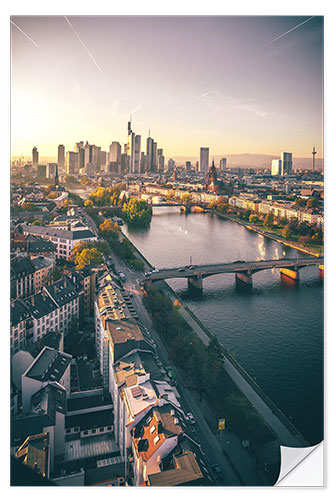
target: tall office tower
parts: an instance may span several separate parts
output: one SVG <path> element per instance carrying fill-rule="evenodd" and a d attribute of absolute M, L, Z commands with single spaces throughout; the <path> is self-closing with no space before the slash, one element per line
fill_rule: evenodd
<path fill-rule="evenodd" d="M 292 153 L 284 152 L 282 152 L 281 155 L 281 175 L 288 175 L 292 174 Z"/>
<path fill-rule="evenodd" d="M 153 145 L 153 172 L 156 172 L 157 170 L 157 144 L 154 140 Z"/>
<path fill-rule="evenodd" d="M 146 151 L 147 159 L 147 166 L 146 171 L 148 172 L 152 172 L 153 170 L 153 146 L 154 142 L 152 138 L 148 136 L 147 141 L 147 147 Z"/>
<path fill-rule="evenodd" d="M 83 141 L 81 141 L 76 143 L 75 142 L 74 151 L 75 152 L 79 152 L 82 147 L 83 149 L 84 145 Z"/>
<path fill-rule="evenodd" d="M 33 169 L 37 171 L 38 164 L 39 160 L 39 156 L 38 149 L 35 147 L 33 147 L 32 152 L 32 163 Z"/>
<path fill-rule="evenodd" d="M 224 157 L 220 159 L 220 170 L 225 171 L 226 169 L 227 162 L 227 158 Z"/>
<path fill-rule="evenodd" d="M 100 157 L 101 147 L 95 145 L 91 145 L 90 147 L 91 157 L 91 162 L 94 166 L 95 170 L 96 173 L 100 171 Z"/>
<path fill-rule="evenodd" d="M 124 144 L 123 151 L 124 149 L 124 154 L 128 155 L 128 144 Z"/>
<path fill-rule="evenodd" d="M 205 147 L 201 147 L 200 150 L 200 158 L 199 171 L 205 173 L 208 171 L 209 165 L 209 148 Z"/>
<path fill-rule="evenodd" d="M 80 146 L 78 153 L 79 157 L 79 170 L 82 171 L 80 170 L 84 171 L 85 165 L 85 150 L 83 144 L 81 148 Z"/>
<path fill-rule="evenodd" d="M 55 163 L 48 163 L 46 167 L 46 177 L 49 179 L 53 179 L 55 178 L 56 168 L 57 164 Z"/>
<path fill-rule="evenodd" d="M 316 171 L 315 170 L 315 154 L 316 156 L 315 146 L 313 146 L 312 157 L 312 172 Z"/>
<path fill-rule="evenodd" d="M 121 160 L 121 146 L 119 142 L 113 141 L 110 146 L 109 149 L 109 162 L 116 162 L 120 164 Z"/>
<path fill-rule="evenodd" d="M 140 134 L 135 136 L 134 147 L 133 155 L 134 159 L 133 167 L 133 172 L 139 173 L 140 171 L 140 167 L 141 147 L 141 138 Z"/>
<path fill-rule="evenodd" d="M 171 157 L 168 161 L 168 169 L 171 170 L 175 167 L 175 162 Z"/>
<path fill-rule="evenodd" d="M 271 175 L 273 176 L 277 175 L 281 175 L 281 163 L 282 163 L 280 159 L 273 159 L 271 165 Z"/>
<path fill-rule="evenodd" d="M 140 171 L 141 173 L 145 173 L 146 172 L 146 168 L 147 158 L 144 152 L 142 150 L 141 154 L 140 165 Z"/>
<path fill-rule="evenodd" d="M 130 121 L 128 123 L 128 134 L 127 149 L 126 153 L 130 158 L 131 156 L 131 145 L 132 135 L 131 122 L 131 118 L 130 116 Z"/>
<path fill-rule="evenodd" d="M 126 154 L 122 154 L 121 157 L 121 172 L 126 174 L 127 173 L 129 172 L 129 156 Z"/>
<path fill-rule="evenodd" d="M 59 145 L 58 148 L 58 156 L 57 160 L 58 168 L 60 172 L 63 172 L 65 168 L 65 149 L 64 145 Z"/>
<path fill-rule="evenodd" d="M 165 163 L 165 159 L 164 155 L 159 155 L 158 158 L 158 171 L 161 172 L 159 173 L 164 172 Z"/>
<path fill-rule="evenodd" d="M 66 173 L 70 175 L 77 173 L 79 169 L 79 154 L 76 152 L 71 151 L 67 151 L 66 156 Z"/>
<path fill-rule="evenodd" d="M 195 168 L 195 172 L 199 172 L 199 161 L 196 161 Z"/>
<path fill-rule="evenodd" d="M 185 167 L 186 171 L 192 170 L 191 169 L 191 161 L 186 161 L 185 163 Z"/>
<path fill-rule="evenodd" d="M 101 150 L 100 153 L 100 170 L 104 172 L 106 171 L 107 159 L 107 152 Z"/>

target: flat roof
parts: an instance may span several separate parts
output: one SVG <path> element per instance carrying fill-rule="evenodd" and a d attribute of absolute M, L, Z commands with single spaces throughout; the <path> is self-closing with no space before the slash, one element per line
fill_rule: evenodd
<path fill-rule="evenodd" d="M 96 429 L 100 427 L 103 427 L 112 425 L 114 421 L 113 411 L 110 409 L 98 411 L 75 415 L 65 417 L 65 428 L 81 427 L 80 428 L 81 431 L 89 429 Z"/>
<path fill-rule="evenodd" d="M 113 343 L 114 344 L 126 342 L 128 340 L 144 340 L 143 335 L 135 320 L 131 319 L 124 319 L 120 320 L 107 321 L 107 330 L 109 333 Z"/>
<path fill-rule="evenodd" d="M 70 461 L 114 453 L 119 453 L 119 449 L 116 443 L 114 438 L 109 435 L 97 435 L 95 436 L 89 437 L 81 439 L 73 440 L 65 443 L 65 461 Z"/>
<path fill-rule="evenodd" d="M 68 412 L 84 409 L 96 408 L 100 406 L 112 405 L 112 399 L 110 393 L 104 393 L 106 394 L 95 395 L 84 397 L 73 398 L 67 400 L 67 408 Z"/>

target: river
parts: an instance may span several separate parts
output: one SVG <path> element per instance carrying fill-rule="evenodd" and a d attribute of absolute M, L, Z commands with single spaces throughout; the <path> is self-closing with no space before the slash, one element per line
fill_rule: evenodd
<path fill-rule="evenodd" d="M 287 278 L 281 280 L 279 270 L 261 271 L 253 275 L 253 286 L 251 291 L 235 285 L 235 275 L 229 274 L 205 278 L 203 282 L 203 294 L 193 294 L 188 288 L 186 279 L 168 280 L 170 285 L 199 318 L 236 358 L 267 394 L 294 424 L 312 445 L 323 440 L 323 311 L 324 291 L 323 282 L 316 267 L 301 269 L 299 284 Z M 176 208 L 153 208 L 153 217 L 149 228 L 129 228 L 123 225 L 123 231 L 152 264 L 158 268 L 182 266 L 193 264 L 255 260 L 297 256 L 297 251 L 260 235 L 236 223 L 207 213 L 183 214 Z"/>

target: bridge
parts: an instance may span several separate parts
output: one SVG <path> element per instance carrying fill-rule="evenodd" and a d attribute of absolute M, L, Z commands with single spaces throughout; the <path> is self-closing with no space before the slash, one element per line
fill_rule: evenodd
<path fill-rule="evenodd" d="M 251 286 L 253 274 L 260 271 L 275 268 L 279 269 L 281 274 L 285 275 L 294 280 L 299 280 L 299 270 L 305 267 L 314 266 L 318 266 L 321 272 L 324 268 L 324 257 L 300 257 L 295 259 L 290 259 L 286 258 L 270 260 L 251 261 L 247 262 L 243 261 L 237 261 L 230 263 L 223 263 L 200 265 L 191 265 L 184 267 L 155 270 L 147 274 L 145 279 L 147 283 L 155 281 L 178 278 L 187 278 L 189 285 L 197 289 L 203 289 L 203 278 L 219 274 L 234 273 L 237 280 Z"/>

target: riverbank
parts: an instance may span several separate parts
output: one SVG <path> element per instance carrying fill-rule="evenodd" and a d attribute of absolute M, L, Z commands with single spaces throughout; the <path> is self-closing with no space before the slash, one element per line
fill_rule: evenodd
<path fill-rule="evenodd" d="M 300 245 L 294 242 L 291 242 L 285 239 L 281 235 L 277 235 L 264 230 L 257 226 L 248 222 L 242 220 L 236 217 L 222 213 L 216 210 L 211 209 L 207 209 L 207 212 L 211 213 L 219 217 L 224 218 L 243 226 L 250 230 L 254 231 L 264 236 L 284 245 L 297 250 L 301 252 L 309 254 L 313 256 L 318 257 L 322 256 L 323 252 L 318 253 L 313 250 L 302 245 Z"/>
<path fill-rule="evenodd" d="M 283 445 L 297 447 L 310 445 L 306 440 L 290 421 L 282 412 L 268 397 L 245 370 L 229 352 L 221 342 L 220 343 L 225 359 L 224 367 L 226 371 L 244 395 L 262 416 L 277 435 Z M 179 309 L 185 321 L 206 346 L 214 336 L 202 323 L 190 309 L 186 304 L 183 304 L 180 298 L 174 290 L 164 281 L 162 287 L 164 293 L 174 302 L 176 299 L 180 305 Z M 151 270 L 153 267 L 144 255 L 135 247 L 138 256 L 143 260 L 146 265 L 146 270 Z M 124 232 L 123 237 L 128 239 Z"/>

